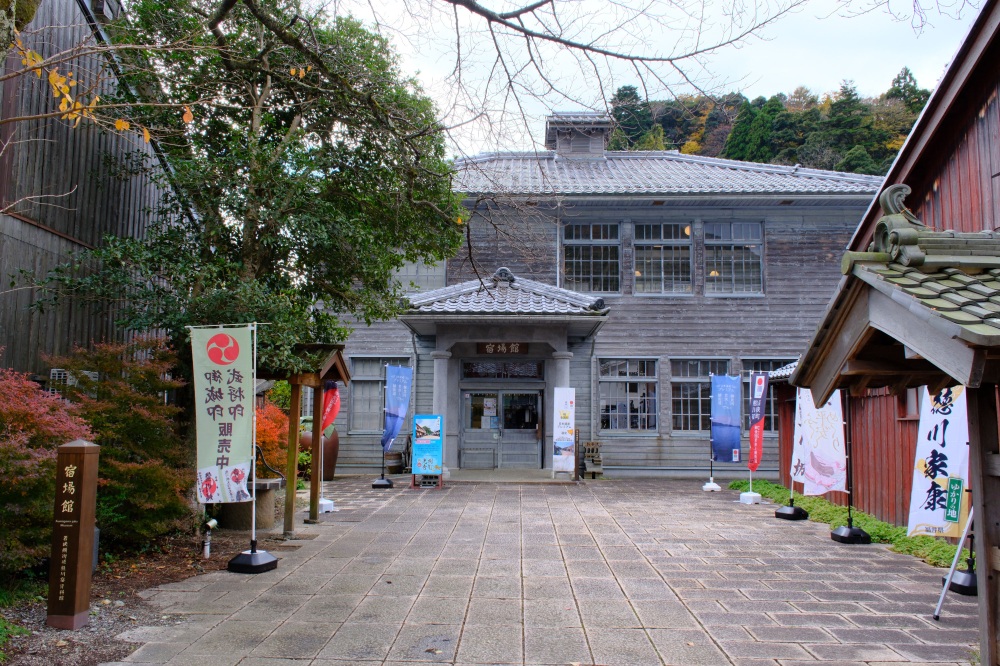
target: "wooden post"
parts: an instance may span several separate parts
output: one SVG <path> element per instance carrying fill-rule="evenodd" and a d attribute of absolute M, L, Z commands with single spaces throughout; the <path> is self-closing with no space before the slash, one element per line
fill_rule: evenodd
<path fill-rule="evenodd" d="M 972 491 L 975 520 L 974 526 L 975 550 L 978 572 L 979 622 L 981 651 L 980 662 L 984 666 L 997 666 L 1000 655 L 997 632 L 998 598 L 1000 591 L 1000 558 L 996 555 L 1000 541 L 1000 505 L 993 498 L 1000 497 L 1000 482 L 995 461 L 1000 459 L 1000 443 L 998 435 L 997 385 L 984 383 L 979 389 L 968 389 L 967 402 L 969 426 L 969 474 Z"/>
<path fill-rule="evenodd" d="M 311 454 L 311 470 L 309 516 L 310 522 L 317 522 L 322 474 L 322 468 L 321 459 L 323 447 L 322 421 L 323 415 L 323 390 L 322 381 L 318 386 L 314 387 Z"/>
<path fill-rule="evenodd" d="M 51 546 L 47 624 L 58 629 L 76 630 L 88 624 L 92 577 L 98 464 L 100 446 L 81 440 L 76 440 L 58 448 L 57 458 L 55 508 Z"/>
<path fill-rule="evenodd" d="M 299 429 L 301 405 L 301 383 L 291 383 L 291 391 L 289 423 L 288 450 L 286 472 L 286 494 L 284 512 L 284 536 L 288 538 L 294 537 L 294 520 L 297 478 L 297 464 L 299 441 Z"/>

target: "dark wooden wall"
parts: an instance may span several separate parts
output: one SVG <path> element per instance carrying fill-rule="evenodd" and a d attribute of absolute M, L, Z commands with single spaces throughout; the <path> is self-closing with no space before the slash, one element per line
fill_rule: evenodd
<path fill-rule="evenodd" d="M 21 270 L 36 278 L 69 259 L 69 254 L 101 245 L 104 236 L 142 237 L 149 222 L 148 208 L 157 202 L 161 193 L 147 172 L 160 166 L 150 145 L 144 143 L 138 133 L 117 134 L 84 119 L 77 127 L 57 118 L 36 118 L 57 108 L 46 81 L 30 74 L 10 78 L 0 86 L 0 112 L 4 120 L 21 119 L 0 126 L 3 150 L 0 154 L 0 199 L 5 213 L 0 215 L 0 344 L 4 349 L 0 363 L 21 371 L 45 372 L 44 355 L 64 353 L 74 346 L 122 336 L 113 324 L 113 315 L 70 301 L 40 313 L 29 308 L 38 295 L 19 274 Z M 85 13 L 87 0 L 46 0 L 21 38 L 45 58 L 95 39 Z M 116 82 L 103 57 L 90 56 L 71 59 L 59 67 L 62 74 L 73 71 L 78 91 L 99 80 L 98 93 L 108 91 Z M 7 72 L 21 68 L 20 59 L 13 54 L 6 62 Z"/>
<path fill-rule="evenodd" d="M 970 103 L 968 124 L 957 129 L 953 150 L 935 170 L 933 160 L 928 160 L 927 169 L 913 174 L 921 181 L 906 183 L 922 194 L 922 199 L 908 202 L 922 222 L 938 230 L 952 230 L 964 232 L 992 231 L 1000 228 L 1000 81 L 995 80 L 982 91 L 985 98 L 979 103 Z"/>

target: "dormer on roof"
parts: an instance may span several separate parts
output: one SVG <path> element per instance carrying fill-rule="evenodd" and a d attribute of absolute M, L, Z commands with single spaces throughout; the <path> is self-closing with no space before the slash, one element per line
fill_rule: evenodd
<path fill-rule="evenodd" d="M 607 114 L 599 112 L 554 112 L 546 121 L 545 147 L 556 152 L 560 157 L 575 158 L 602 158 L 613 126 L 612 120 Z"/>

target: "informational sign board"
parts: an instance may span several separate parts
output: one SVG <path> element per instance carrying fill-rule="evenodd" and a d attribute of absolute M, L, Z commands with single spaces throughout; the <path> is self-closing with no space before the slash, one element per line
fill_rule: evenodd
<path fill-rule="evenodd" d="M 93 560 L 99 451 L 100 447 L 88 442 L 77 440 L 58 447 L 57 456 L 55 510 L 52 532 L 47 624 L 60 629 L 75 630 L 89 623 L 89 615 Z"/>
<path fill-rule="evenodd" d="M 575 389 L 567 387 L 554 387 L 553 438 L 553 472 L 573 472 L 576 460 L 575 433 Z"/>
<path fill-rule="evenodd" d="M 412 474 L 417 475 L 441 475 L 443 468 L 443 447 L 444 435 L 442 415 L 415 415 L 414 420 L 411 464 Z"/>
<path fill-rule="evenodd" d="M 248 327 L 195 328 L 191 330 L 197 435 L 197 494 L 199 503 L 245 502 L 253 499 L 247 487 L 253 459 L 254 379 L 255 375 L 252 330 Z"/>
<path fill-rule="evenodd" d="M 959 538 L 963 532 L 968 513 L 968 493 L 964 492 L 968 484 L 969 436 L 965 386 L 947 388 L 932 396 L 925 390 L 921 404 L 908 521 L 908 535 L 924 535 Z"/>

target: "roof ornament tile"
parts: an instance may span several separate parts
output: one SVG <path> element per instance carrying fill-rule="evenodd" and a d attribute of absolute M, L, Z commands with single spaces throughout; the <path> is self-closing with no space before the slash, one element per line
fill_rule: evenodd
<path fill-rule="evenodd" d="M 495 286 L 500 287 L 509 287 L 516 279 L 514 275 L 510 269 L 506 267 L 500 267 L 495 272 L 491 278 Z"/>
<path fill-rule="evenodd" d="M 876 224 L 871 251 L 890 254 L 891 260 L 906 266 L 919 266 L 923 264 L 926 256 L 919 246 L 920 234 L 929 230 L 903 203 L 905 199 L 911 192 L 911 188 L 904 184 L 895 184 L 886 188 L 878 198 L 884 215 Z"/>

